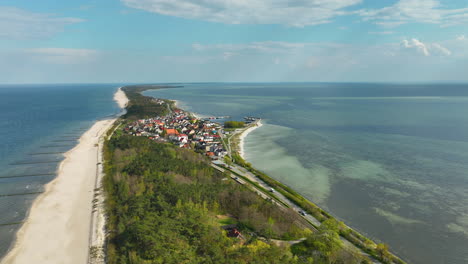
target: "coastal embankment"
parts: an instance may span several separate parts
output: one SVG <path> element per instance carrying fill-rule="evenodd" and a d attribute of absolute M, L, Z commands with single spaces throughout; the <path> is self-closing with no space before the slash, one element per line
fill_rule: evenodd
<path fill-rule="evenodd" d="M 34 201 L 26 221 L 17 233 L 16 241 L 13 247 L 2 261 L 1 264 L 60 263 L 87 263 L 89 255 L 91 227 L 95 223 L 91 221 L 97 178 L 100 172 L 99 167 L 101 157 L 99 143 L 100 139 L 113 124 L 117 118 L 98 121 L 80 137 L 78 145 L 66 153 L 64 161 L 60 164 L 56 178 L 45 186 L 45 192 Z M 114 97 L 120 107 L 125 107 L 129 100 L 119 88 Z M 101 220 L 100 225 L 104 226 Z"/>

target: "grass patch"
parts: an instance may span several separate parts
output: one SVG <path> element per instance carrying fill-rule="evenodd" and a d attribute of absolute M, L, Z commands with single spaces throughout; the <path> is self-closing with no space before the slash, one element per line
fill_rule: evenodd
<path fill-rule="evenodd" d="M 221 226 L 237 224 L 238 222 L 235 218 L 230 216 L 224 215 L 218 215 L 217 217 L 216 215 L 217 221 Z"/>

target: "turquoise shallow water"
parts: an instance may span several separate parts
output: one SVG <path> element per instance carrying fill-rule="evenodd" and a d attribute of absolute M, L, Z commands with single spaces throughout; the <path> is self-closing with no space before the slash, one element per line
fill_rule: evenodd
<path fill-rule="evenodd" d="M 231 115 L 234 120 L 247 115 L 258 115 L 265 119 L 266 124 L 248 135 L 245 142 L 246 159 L 258 168 L 293 188 L 331 212 L 335 216 L 374 239 L 388 243 L 395 252 L 412 263 L 468 263 L 468 85 L 454 84 L 305 84 L 185 84 L 184 88 L 145 92 L 153 96 L 179 100 L 182 107 L 203 115 Z"/>
<path fill-rule="evenodd" d="M 0 85 L 0 258 L 4 255 L 13 242 L 15 234 L 20 225 L 10 223 L 17 223 L 24 220 L 32 203 L 37 196 L 36 192 L 42 192 L 45 185 L 55 177 L 57 166 L 63 158 L 63 153 L 69 150 L 75 146 L 80 135 L 90 127 L 96 120 L 117 114 L 120 110 L 112 97 L 118 86 L 114 84 L 82 84 L 80 85 Z M 26 177 L 11 177 L 11 176 L 35 175 Z M 24 194 L 26 195 L 6 196 L 11 194 Z"/>

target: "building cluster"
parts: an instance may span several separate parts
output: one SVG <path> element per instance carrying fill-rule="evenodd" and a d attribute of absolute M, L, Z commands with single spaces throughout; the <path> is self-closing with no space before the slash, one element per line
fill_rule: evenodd
<path fill-rule="evenodd" d="M 223 146 L 221 137 L 223 130 L 221 125 L 210 121 L 196 118 L 184 111 L 177 109 L 165 116 L 138 120 L 128 125 L 124 129 L 125 132 L 134 136 L 145 136 L 152 140 L 160 142 L 170 142 L 182 148 L 191 148 L 197 150 L 214 159 L 224 157 L 227 153 Z"/>
<path fill-rule="evenodd" d="M 160 99 L 154 98 L 152 101 L 157 104 L 160 105 L 166 104 L 165 103 L 165 101 Z"/>

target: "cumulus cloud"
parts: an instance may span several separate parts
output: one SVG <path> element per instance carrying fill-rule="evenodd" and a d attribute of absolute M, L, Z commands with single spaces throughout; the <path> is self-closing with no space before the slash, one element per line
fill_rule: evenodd
<path fill-rule="evenodd" d="M 431 45 L 431 48 L 434 53 L 443 56 L 449 56 L 453 53 L 450 50 L 437 43 L 435 43 Z"/>
<path fill-rule="evenodd" d="M 406 39 L 402 41 L 401 46 L 406 49 L 413 49 L 417 51 L 419 53 L 424 55 L 425 56 L 429 56 L 430 54 L 428 49 L 426 45 L 418 40 L 413 38 L 413 39 L 410 40 L 406 40 Z"/>
<path fill-rule="evenodd" d="M 438 0 L 399 0 L 398 2 L 391 6 L 378 9 L 367 9 L 359 11 L 358 14 L 362 16 L 365 21 L 373 21 L 375 24 L 386 27 L 394 27 L 408 23 L 422 23 L 439 24 L 442 26 L 448 26 L 468 23 L 468 6 L 466 7 L 455 9 L 447 9 L 442 6 Z"/>
<path fill-rule="evenodd" d="M 34 49 L 28 49 L 24 51 L 26 54 L 30 55 L 33 59 L 41 61 L 52 64 L 73 64 L 84 63 L 89 62 L 95 59 L 98 54 L 97 50 L 87 49 L 80 49 L 58 48 L 36 48 Z"/>
<path fill-rule="evenodd" d="M 196 19 L 229 24 L 279 24 L 299 27 L 322 24 L 331 22 L 333 18 L 347 13 L 346 8 L 354 6 L 362 2 L 362 0 L 275 0 L 271 1 L 259 0 L 150 0 L 121 0 L 126 6 L 160 14 L 192 19 Z"/>
<path fill-rule="evenodd" d="M 82 22 L 85 21 L 79 18 L 65 17 L 59 17 L 55 15 L 29 12 L 18 8 L 0 6 L 0 38 L 11 39 L 25 39 L 46 38 L 63 31 L 66 25 Z"/>
<path fill-rule="evenodd" d="M 409 40 L 406 39 L 402 41 L 400 46 L 404 50 L 411 50 L 415 51 L 419 54 L 426 56 L 436 55 L 441 56 L 450 56 L 452 53 L 449 49 L 445 47 L 438 43 L 432 43 L 428 44 L 424 43 L 417 39 L 413 38 Z"/>

